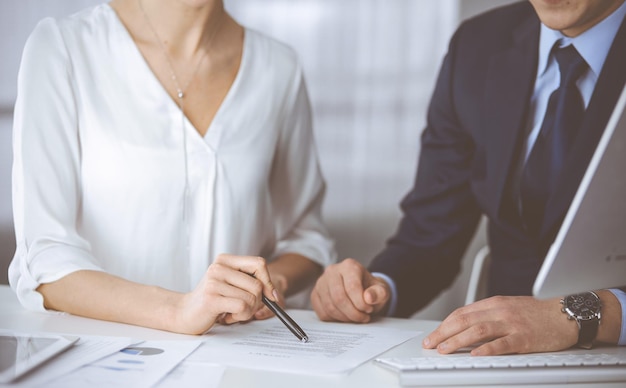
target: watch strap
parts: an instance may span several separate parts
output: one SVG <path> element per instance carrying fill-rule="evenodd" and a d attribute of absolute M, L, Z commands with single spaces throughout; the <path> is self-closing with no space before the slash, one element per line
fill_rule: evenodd
<path fill-rule="evenodd" d="M 591 349 L 593 342 L 597 335 L 599 324 L 599 320 L 597 316 L 591 319 L 587 320 L 581 320 L 578 322 L 580 327 L 577 345 L 578 347 L 586 349 Z"/>
<path fill-rule="evenodd" d="M 597 336 L 601 317 L 601 302 L 599 297 L 595 292 L 590 291 L 567 296 L 560 301 L 563 306 L 561 311 L 567 314 L 569 320 L 575 320 L 579 329 L 578 335 L 578 339 L 576 346 L 586 349 L 591 349 L 593 342 Z M 585 304 L 584 312 L 578 310 Z"/>

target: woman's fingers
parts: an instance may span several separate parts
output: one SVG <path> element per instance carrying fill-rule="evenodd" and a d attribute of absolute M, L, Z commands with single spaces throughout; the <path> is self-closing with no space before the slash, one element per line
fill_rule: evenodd
<path fill-rule="evenodd" d="M 263 258 L 256 256 L 239 256 L 227 254 L 219 254 L 215 262 L 216 264 L 220 264 L 231 268 L 235 270 L 249 275 L 261 282 L 262 288 L 262 292 L 265 296 L 274 301 L 277 301 L 277 293 L 272 283 L 267 267 L 266 262 Z"/>
<path fill-rule="evenodd" d="M 234 269 L 221 263 L 215 263 L 210 266 L 207 272 L 207 276 L 215 283 L 229 285 L 247 292 L 250 294 L 259 298 L 263 292 L 263 285 L 261 281 L 243 272 Z"/>
<path fill-rule="evenodd" d="M 262 295 L 266 295 L 269 299 L 276 300 L 275 294 L 264 259 L 259 257 L 227 255 L 223 254 L 217 257 L 214 263 L 210 265 L 201 281 L 193 291 L 185 295 L 178 304 L 178 311 L 174 314 L 178 331 L 197 334 L 204 332 L 212 327 L 215 322 L 228 324 L 237 322 L 250 320 L 263 306 Z"/>

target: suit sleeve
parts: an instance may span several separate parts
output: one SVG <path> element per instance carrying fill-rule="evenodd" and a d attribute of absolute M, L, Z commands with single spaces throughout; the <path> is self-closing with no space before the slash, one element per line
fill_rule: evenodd
<path fill-rule="evenodd" d="M 472 138 L 457 118 L 454 97 L 455 84 L 464 81 L 455 79 L 455 48 L 458 32 L 450 43 L 449 51 L 444 60 L 430 104 L 427 117 L 427 125 L 421 137 L 421 149 L 414 186 L 401 202 L 403 216 L 394 236 L 388 240 L 386 247 L 370 264 L 370 271 L 386 274 L 394 280 L 398 293 L 398 304 L 394 316 L 407 317 L 426 305 L 441 291 L 448 287 L 460 271 L 460 261 L 476 229 L 481 214 L 471 190 L 470 174 L 474 148 Z"/>

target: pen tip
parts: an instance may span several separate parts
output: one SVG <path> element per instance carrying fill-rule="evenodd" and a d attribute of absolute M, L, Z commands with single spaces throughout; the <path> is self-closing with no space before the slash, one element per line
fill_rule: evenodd
<path fill-rule="evenodd" d="M 308 341 L 308 337 L 306 336 L 304 336 L 301 340 L 302 343 L 307 343 Z"/>

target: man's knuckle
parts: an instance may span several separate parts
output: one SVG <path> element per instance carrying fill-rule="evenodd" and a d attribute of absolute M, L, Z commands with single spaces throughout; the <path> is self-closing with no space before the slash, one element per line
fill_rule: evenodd
<path fill-rule="evenodd" d="M 355 259 L 349 258 L 345 260 L 344 259 L 343 263 L 346 268 L 351 271 L 358 269 L 359 269 L 360 265 Z"/>
<path fill-rule="evenodd" d="M 499 339 L 498 347 L 497 351 L 502 354 L 511 353 L 515 353 L 519 351 L 519 349 L 516 349 L 514 345 L 515 345 L 514 342 L 510 336 L 504 336 Z"/>
<path fill-rule="evenodd" d="M 363 287 L 361 283 L 355 279 L 345 280 L 345 290 L 349 293 L 356 293 L 361 292 Z"/>
<path fill-rule="evenodd" d="M 336 306 L 344 304 L 345 298 L 341 292 L 333 292 L 333 290 L 331 290 L 330 297 L 333 307 Z"/>
<path fill-rule="evenodd" d="M 491 331 L 488 325 L 484 323 L 480 323 L 472 327 L 477 337 L 482 339 L 487 337 L 490 335 Z"/>
<path fill-rule="evenodd" d="M 464 313 L 459 312 L 455 312 L 457 313 L 450 317 L 451 319 L 452 324 L 457 327 L 465 329 L 471 326 L 469 315 Z"/>

